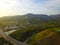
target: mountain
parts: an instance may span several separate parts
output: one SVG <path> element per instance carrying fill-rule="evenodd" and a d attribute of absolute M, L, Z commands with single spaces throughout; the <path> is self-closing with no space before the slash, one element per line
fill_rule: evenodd
<path fill-rule="evenodd" d="M 59 25 L 60 23 L 60 14 L 53 15 L 49 15 L 49 16 L 45 14 L 36 14 L 28 13 L 30 14 L 21 15 L 11 16 L 1 17 L 0 20 L 0 25 L 4 27 L 7 25 L 7 26 L 11 25 L 9 26 L 14 26 L 27 25 L 25 26 L 30 25 L 34 25 L 44 23 L 50 24 L 53 23 L 55 25 Z"/>
<path fill-rule="evenodd" d="M 9 22 L 19 23 L 17 22 L 21 23 L 24 22 L 25 23 L 30 21 L 31 20 L 37 19 L 38 21 L 42 20 L 43 21 L 48 21 L 57 20 L 55 19 L 60 18 L 60 14 L 55 15 L 51 15 L 49 16 L 45 14 L 36 14 L 28 13 L 30 14 L 21 15 L 13 16 L 9 16 L 0 18 L 0 23 L 4 22 L 8 23 L 6 22 L 10 23 Z"/>
<path fill-rule="evenodd" d="M 0 26 L 5 30 L 3 31 L 7 30 L 5 31 L 9 30 L 7 31 L 11 30 L 17 30 L 9 35 L 14 38 L 15 38 L 15 39 L 20 41 L 25 42 L 31 45 L 60 45 L 60 14 L 52 15 L 40 14 L 36 14 L 28 13 L 30 14 L 21 15 L 13 16 L 1 17 L 0 20 Z M 11 44 L 3 38 L 1 36 L 0 38 L 0 44 L 3 45 L 3 43 L 9 45 L 13 45 Z M 19 28 L 14 28 L 17 27 Z M 13 29 L 12 28 L 13 26 Z M 6 30 L 6 28 L 7 28 L 7 29 Z"/>
<path fill-rule="evenodd" d="M 12 20 L 16 20 L 14 21 L 25 19 L 37 18 L 45 20 L 52 19 L 54 19 L 60 17 L 60 14 L 53 15 L 49 15 L 49 16 L 45 14 L 35 14 L 30 13 L 23 15 L 11 16 L 4 17 L 0 18 L 2 21 L 2 19 L 5 20 L 10 20 L 8 21 Z"/>

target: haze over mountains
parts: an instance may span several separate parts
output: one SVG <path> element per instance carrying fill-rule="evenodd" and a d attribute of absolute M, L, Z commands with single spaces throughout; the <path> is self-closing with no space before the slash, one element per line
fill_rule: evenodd
<path fill-rule="evenodd" d="M 0 0 L 0 45 L 60 45 L 60 0 Z"/>
<path fill-rule="evenodd" d="M 60 14 L 52 15 L 41 14 L 36 14 L 30 13 L 23 15 L 9 16 L 1 17 L 7 19 L 8 18 L 12 18 L 13 20 L 13 17 L 18 19 L 22 18 L 22 19 L 27 18 L 29 19 L 34 18 L 46 19 L 52 19 L 60 17 Z M 24 17 L 25 18 L 23 18 L 23 17 Z"/>
<path fill-rule="evenodd" d="M 0 20 L 0 26 L 3 27 L 4 31 L 17 30 L 12 33 L 8 35 L 10 35 L 10 36 L 17 40 L 27 43 L 31 45 L 60 45 L 60 14 L 54 15 L 38 14 L 34 14 L 31 13 L 23 15 L 11 16 L 1 17 Z M 8 42 L 2 37 L 0 39 L 0 44 L 3 45 L 4 44 L 11 45 L 13 45 Z M 7 29 L 4 28 L 8 27 L 7 28 Z M 12 28 L 13 27 L 15 28 Z M 18 28 L 17 29 L 17 27 L 18 27 Z M 8 37 L 8 39 L 9 39 L 9 38 Z M 3 43 L 3 41 L 4 41 L 4 42 Z"/>

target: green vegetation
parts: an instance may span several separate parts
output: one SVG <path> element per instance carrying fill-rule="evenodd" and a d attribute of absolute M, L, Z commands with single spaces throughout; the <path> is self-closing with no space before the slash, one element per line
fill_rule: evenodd
<path fill-rule="evenodd" d="M 4 39 L 5 38 L 0 37 L 0 45 L 13 45 Z"/>
<path fill-rule="evenodd" d="M 27 18 L 26 17 L 28 16 L 13 16 L 11 17 L 6 17 L 0 18 L 0 26 L 3 27 L 4 31 L 6 32 L 12 30 L 16 30 L 16 31 L 10 34 L 9 35 L 17 40 L 28 43 L 28 44 L 33 45 L 60 45 L 59 41 L 60 43 L 60 18 L 56 17 L 54 18 L 50 18 L 48 21 L 45 16 L 45 18 L 43 18 L 43 19 L 38 16 L 40 18 L 37 18 L 37 15 L 35 18 L 34 15 L 32 19 L 30 16 Z M 0 39 L 0 45 L 4 45 L 2 44 L 9 45 L 13 45 L 11 44 L 2 37 Z M 8 27 L 7 28 L 7 29 L 4 28 Z M 14 28 L 12 28 L 10 27 L 14 27 Z M 15 28 L 15 27 L 19 27 L 17 28 Z"/>
<path fill-rule="evenodd" d="M 38 42 L 41 42 L 41 40 L 45 39 L 45 38 L 49 38 L 48 40 L 50 39 L 49 37 L 51 37 L 52 35 L 55 36 L 55 33 L 56 35 L 59 35 L 58 37 L 60 37 L 59 33 L 57 32 L 58 30 L 55 30 L 60 28 L 50 28 L 50 29 L 39 30 L 35 28 L 35 29 L 32 30 L 30 27 L 30 31 L 29 28 L 27 28 L 23 30 L 19 30 L 9 35 L 16 39 L 20 41 L 26 42 L 32 45 L 35 45 L 35 44 L 37 45 L 36 43 Z M 54 36 L 52 39 L 55 38 Z M 60 39 L 60 38 L 57 38 Z M 28 30 L 27 30 L 28 29 Z M 56 36 L 57 37 L 57 36 Z M 40 41 L 39 40 L 40 40 Z M 48 42 L 48 41 L 47 41 Z M 47 45 L 47 44 L 46 44 Z"/>

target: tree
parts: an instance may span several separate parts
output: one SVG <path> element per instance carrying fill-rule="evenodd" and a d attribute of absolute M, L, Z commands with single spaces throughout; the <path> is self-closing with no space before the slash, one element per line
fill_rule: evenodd
<path fill-rule="evenodd" d="M 10 42 L 11 44 L 16 45 L 29 45 L 29 44 L 22 42 L 19 41 L 11 37 L 5 33 L 4 32 L 2 28 L 0 28 L 0 33 L 4 39 Z"/>

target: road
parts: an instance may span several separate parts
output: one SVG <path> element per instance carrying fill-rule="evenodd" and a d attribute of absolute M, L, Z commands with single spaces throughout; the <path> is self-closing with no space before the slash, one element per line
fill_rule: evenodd
<path fill-rule="evenodd" d="M 13 38 L 4 32 L 2 28 L 0 28 L 0 33 L 4 39 L 8 41 L 12 44 L 15 45 L 29 45 L 29 44 L 19 41 Z"/>

